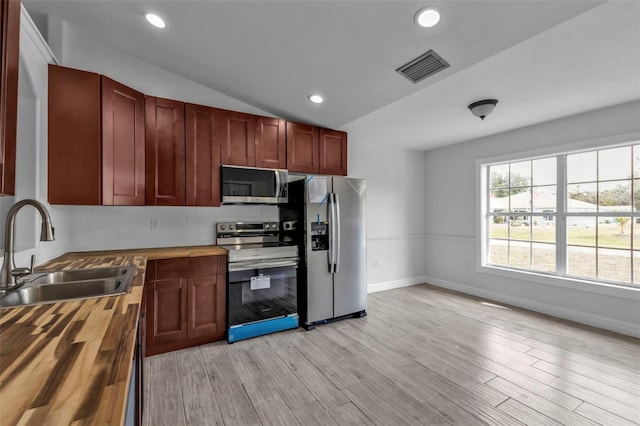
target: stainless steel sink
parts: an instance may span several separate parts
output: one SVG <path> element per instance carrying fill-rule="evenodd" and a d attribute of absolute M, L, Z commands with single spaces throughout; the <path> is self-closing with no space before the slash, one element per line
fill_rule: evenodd
<path fill-rule="evenodd" d="M 29 282 L 30 284 L 37 285 L 55 284 L 79 281 L 85 281 L 106 279 L 113 278 L 123 278 L 129 273 L 133 274 L 136 268 L 132 266 L 117 266 L 115 267 L 110 267 L 83 269 L 53 271 L 45 273 L 36 273 Z"/>
<path fill-rule="evenodd" d="M 93 297 L 108 296 L 126 293 L 132 282 L 136 266 L 119 266 L 102 268 L 55 271 L 33 275 L 23 286 L 3 296 L 0 300 L 0 307 L 9 307 L 81 299 Z"/>

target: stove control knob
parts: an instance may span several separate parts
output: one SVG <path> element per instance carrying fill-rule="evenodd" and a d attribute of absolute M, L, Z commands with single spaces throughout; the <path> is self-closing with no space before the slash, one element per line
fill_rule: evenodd
<path fill-rule="evenodd" d="M 276 223 L 272 223 L 271 226 L 271 228 L 275 230 L 277 228 L 277 224 Z"/>
<path fill-rule="evenodd" d="M 228 230 L 233 230 L 235 229 L 235 225 L 231 224 L 230 224 L 228 228 L 230 229 Z"/>
<path fill-rule="evenodd" d="M 269 225 L 268 223 L 264 223 L 263 225 L 263 229 L 267 229 L 267 230 L 269 229 Z"/>
<path fill-rule="evenodd" d="M 220 228 L 220 230 L 224 231 L 225 229 L 226 231 L 226 226 L 225 225 L 221 225 Z"/>

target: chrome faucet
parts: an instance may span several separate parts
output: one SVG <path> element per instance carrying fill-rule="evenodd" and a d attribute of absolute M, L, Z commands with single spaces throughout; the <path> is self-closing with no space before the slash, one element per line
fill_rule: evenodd
<path fill-rule="evenodd" d="M 0 294 L 14 289 L 18 287 L 17 278 L 22 276 L 31 274 L 34 266 L 34 256 L 32 256 L 31 264 L 31 268 L 15 268 L 13 243 L 14 245 L 15 218 L 19 210 L 26 205 L 32 205 L 40 214 L 42 222 L 40 241 L 54 241 L 54 229 L 52 226 L 49 212 L 41 202 L 31 199 L 24 199 L 14 204 L 9 211 L 7 217 L 5 234 L 4 260 L 0 274 Z"/>

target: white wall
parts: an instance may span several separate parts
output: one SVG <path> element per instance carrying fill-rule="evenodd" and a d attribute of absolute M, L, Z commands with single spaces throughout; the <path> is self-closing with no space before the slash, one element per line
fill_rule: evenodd
<path fill-rule="evenodd" d="M 426 151 L 424 164 L 425 174 L 424 185 L 426 204 L 425 211 L 426 275 L 429 283 L 527 308 L 565 318 L 628 334 L 640 336 L 640 292 L 631 290 L 611 291 L 603 294 L 546 284 L 542 280 L 528 281 L 476 271 L 476 225 L 478 221 L 476 206 L 477 181 L 476 176 L 476 160 L 501 155 L 551 148 L 560 151 L 581 142 L 640 132 L 640 102 L 632 102 L 458 144 Z"/>
<path fill-rule="evenodd" d="M 16 180 L 15 197 L 0 197 L 0 215 L 4 220 L 0 229 L 0 241 L 4 247 L 6 215 L 14 201 L 29 198 L 34 198 L 46 204 L 47 196 L 46 166 L 47 144 L 47 66 L 54 58 L 24 9 L 21 16 L 19 85 L 18 98 L 18 120 L 16 154 Z M 15 261 L 17 266 L 28 266 L 32 254 L 36 255 L 38 265 L 67 251 L 69 246 L 68 219 L 67 213 L 59 207 L 47 205 L 56 231 L 56 242 L 39 242 L 40 217 L 32 207 L 26 206 L 21 209 L 16 217 L 15 248 Z M 0 265 L 4 261 L 0 257 Z"/>
<path fill-rule="evenodd" d="M 357 120 L 343 127 L 348 133 L 349 176 L 367 178 L 367 267 L 369 291 L 377 291 L 424 282 L 424 193 L 421 187 L 424 180 L 424 152 L 395 148 L 392 141 L 378 141 L 363 137 L 362 133 L 367 133 L 366 123 Z"/>

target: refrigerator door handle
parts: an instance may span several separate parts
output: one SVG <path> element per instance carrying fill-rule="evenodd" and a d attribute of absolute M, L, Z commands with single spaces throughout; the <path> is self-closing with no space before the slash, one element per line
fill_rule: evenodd
<path fill-rule="evenodd" d="M 329 239 L 328 262 L 328 269 L 329 273 L 333 273 L 334 259 L 334 245 L 335 241 L 334 228 L 334 224 L 335 218 L 334 211 L 333 194 L 329 192 L 328 197 L 328 202 L 327 206 L 328 210 L 328 217 L 330 230 Z"/>
<path fill-rule="evenodd" d="M 335 252 L 334 263 L 334 272 L 337 273 L 339 269 L 339 263 L 341 243 L 341 231 L 340 233 L 341 223 L 340 209 L 339 194 L 334 192 L 335 217 L 334 220 L 335 225 L 334 228 L 336 233 L 336 237 L 334 241 L 336 247 L 334 251 Z"/>

